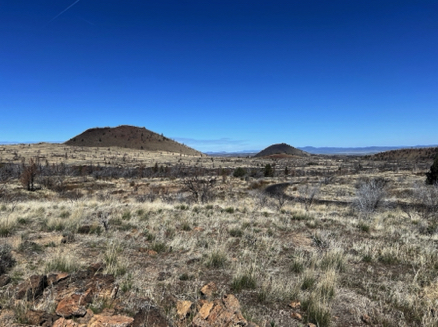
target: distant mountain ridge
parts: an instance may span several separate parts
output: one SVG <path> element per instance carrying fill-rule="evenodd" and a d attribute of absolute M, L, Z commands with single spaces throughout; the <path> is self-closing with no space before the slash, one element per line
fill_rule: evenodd
<path fill-rule="evenodd" d="M 348 154 L 355 155 L 353 154 L 362 155 L 374 154 L 376 153 L 394 150 L 404 149 L 419 148 L 425 148 L 434 147 L 437 145 L 419 145 L 415 146 L 379 146 L 357 147 L 314 147 L 310 146 L 302 147 L 297 148 L 309 153 L 316 154 Z"/>
<path fill-rule="evenodd" d="M 64 144 L 72 146 L 101 147 L 112 147 L 112 146 L 136 149 L 148 151 L 163 151 L 179 153 L 187 155 L 202 155 L 202 153 L 194 149 L 151 131 L 143 127 L 142 128 L 128 125 L 122 125 L 115 127 L 98 127 L 89 129 L 65 142 Z"/>
<path fill-rule="evenodd" d="M 340 155 L 369 155 L 387 151 L 405 149 L 409 149 L 432 148 L 438 146 L 438 145 L 418 145 L 414 146 L 380 146 L 358 147 L 316 147 L 310 146 L 300 147 L 296 147 L 297 149 L 302 150 L 311 154 Z M 240 151 L 235 151 L 231 152 L 223 151 L 218 151 L 204 152 L 211 156 L 253 156 L 261 150 L 242 150 Z"/>
<path fill-rule="evenodd" d="M 418 148 L 400 149 L 387 151 L 365 156 L 367 159 L 378 160 L 382 161 L 397 160 L 410 160 L 414 161 L 423 160 L 433 160 L 438 154 L 438 147 L 427 147 L 423 148 Z"/>

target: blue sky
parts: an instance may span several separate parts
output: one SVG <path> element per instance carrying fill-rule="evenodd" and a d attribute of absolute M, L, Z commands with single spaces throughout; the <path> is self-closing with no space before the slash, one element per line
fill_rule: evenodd
<path fill-rule="evenodd" d="M 15 0 L 0 2 L 0 141 L 64 141 L 88 128 L 126 124 L 144 127 L 204 151 L 261 149 L 271 144 L 284 142 L 294 146 L 351 146 L 436 144 L 438 139 L 438 1 L 334 0 L 266 1 L 114 0 Z"/>

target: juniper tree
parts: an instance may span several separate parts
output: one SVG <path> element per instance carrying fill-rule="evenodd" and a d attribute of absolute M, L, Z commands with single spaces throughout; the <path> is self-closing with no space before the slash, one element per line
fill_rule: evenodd
<path fill-rule="evenodd" d="M 438 154 L 435 158 L 433 163 L 431 167 L 430 168 L 430 172 L 427 172 L 426 175 L 427 179 L 426 180 L 426 184 L 432 185 L 438 182 Z"/>

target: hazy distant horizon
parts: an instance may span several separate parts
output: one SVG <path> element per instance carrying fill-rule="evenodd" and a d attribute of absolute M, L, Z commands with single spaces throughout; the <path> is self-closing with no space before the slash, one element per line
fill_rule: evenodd
<path fill-rule="evenodd" d="M 306 151 L 306 149 L 309 153 L 320 154 L 339 153 L 340 155 L 343 151 L 346 153 L 361 153 L 361 149 L 365 153 L 371 153 L 380 152 L 399 149 L 410 148 L 418 148 L 437 147 L 438 145 L 434 144 L 435 145 L 416 145 L 386 146 L 377 146 L 353 147 L 336 147 L 326 146 L 322 147 L 304 146 L 297 146 L 291 145 L 297 148 Z M 267 146 L 257 149 L 240 149 L 242 150 L 235 149 L 223 150 L 219 149 L 215 150 L 202 150 L 195 147 L 189 144 L 185 144 L 190 147 L 207 154 L 218 154 L 222 153 L 226 154 L 239 153 L 257 153 L 267 147 Z M 48 143 L 61 144 L 66 141 L 46 141 L 24 142 L 4 141 L 0 141 L 0 145 L 27 144 Z"/>

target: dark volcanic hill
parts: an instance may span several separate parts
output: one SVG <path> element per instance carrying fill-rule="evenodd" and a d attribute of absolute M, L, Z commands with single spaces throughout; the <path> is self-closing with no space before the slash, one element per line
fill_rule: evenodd
<path fill-rule="evenodd" d="M 430 147 L 428 148 L 413 148 L 394 150 L 382 152 L 372 155 L 366 157 L 366 158 L 374 160 L 386 161 L 397 160 L 409 160 L 413 161 L 430 160 L 434 159 L 437 154 L 438 156 L 438 147 Z"/>
<path fill-rule="evenodd" d="M 117 127 L 91 128 L 65 142 L 66 145 L 76 146 L 97 147 L 119 147 L 130 148 L 149 151 L 163 151 L 180 153 L 188 155 L 200 155 L 202 153 L 185 145 L 172 140 L 168 138 L 146 129 L 138 127 L 125 125 L 122 125 Z"/>
<path fill-rule="evenodd" d="M 278 156 L 280 157 L 285 156 L 309 156 L 310 154 L 306 152 L 293 147 L 287 144 L 283 143 L 279 144 L 275 144 L 268 147 L 256 154 L 254 157 Z"/>

